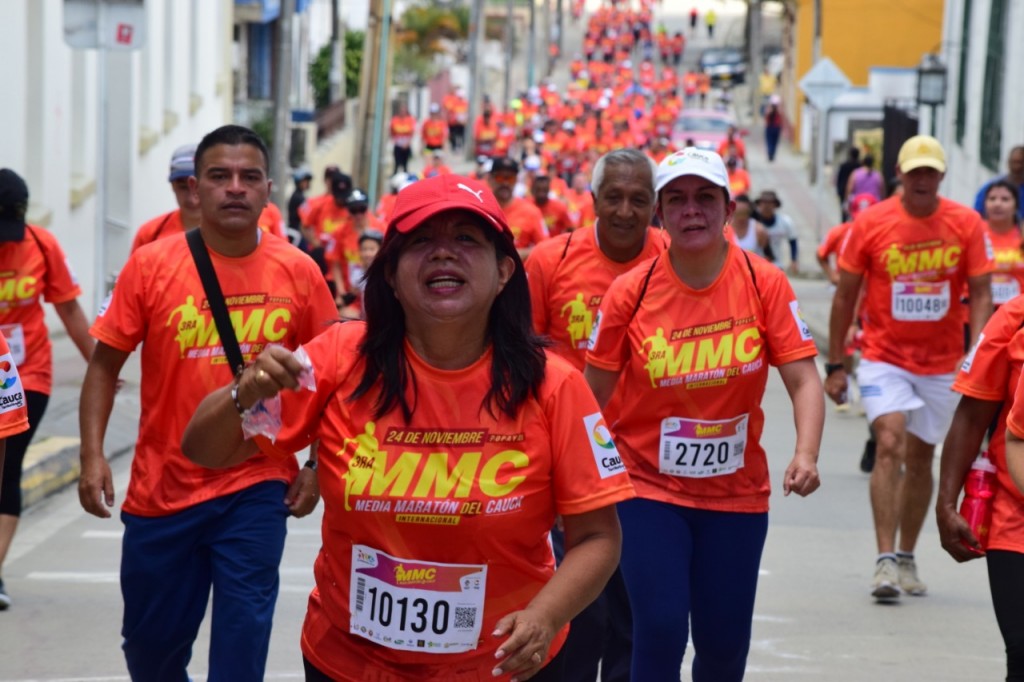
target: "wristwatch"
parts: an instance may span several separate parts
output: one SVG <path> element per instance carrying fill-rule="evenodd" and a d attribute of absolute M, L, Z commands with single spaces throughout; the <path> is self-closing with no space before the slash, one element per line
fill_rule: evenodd
<path fill-rule="evenodd" d="M 845 370 L 845 366 L 841 363 L 826 363 L 825 366 L 826 377 L 830 376 L 836 372 L 840 370 Z"/>
<path fill-rule="evenodd" d="M 317 470 L 317 461 L 312 459 L 308 459 L 304 464 L 304 468 L 308 468 L 316 472 Z"/>

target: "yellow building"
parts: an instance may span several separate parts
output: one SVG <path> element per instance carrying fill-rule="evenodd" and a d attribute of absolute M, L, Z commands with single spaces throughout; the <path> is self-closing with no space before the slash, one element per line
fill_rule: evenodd
<path fill-rule="evenodd" d="M 799 140 L 802 93 L 796 85 L 812 66 L 816 1 L 821 7 L 821 55 L 829 57 L 847 76 L 854 87 L 867 87 L 869 71 L 872 67 L 916 67 L 925 53 L 941 53 L 944 6 L 944 0 L 796 0 L 789 1 L 795 9 L 789 30 L 792 37 L 792 55 L 788 63 L 792 65 L 793 73 L 784 74 L 783 81 L 791 85 L 786 92 L 787 98 L 792 97 L 785 109 L 792 114 L 790 122 L 794 129 L 794 139 Z"/>

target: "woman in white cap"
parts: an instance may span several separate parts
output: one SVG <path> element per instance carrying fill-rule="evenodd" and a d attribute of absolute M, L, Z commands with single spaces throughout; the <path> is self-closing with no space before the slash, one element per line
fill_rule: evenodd
<path fill-rule="evenodd" d="M 656 211 L 671 241 L 668 252 L 618 278 L 605 295 L 591 339 L 585 374 L 612 428 L 617 445 L 636 488 L 638 498 L 618 504 L 623 531 L 622 571 L 628 587 L 634 622 L 632 680 L 677 680 L 689 634 L 694 642 L 693 680 L 727 682 L 744 677 L 760 558 L 767 531 L 770 485 L 766 454 L 760 442 L 765 418 L 760 406 L 771 365 L 777 366 L 793 404 L 797 445 L 782 482 L 784 492 L 807 496 L 819 487 L 817 464 L 824 411 L 821 382 L 814 364 L 815 346 L 783 271 L 726 240 L 722 229 L 734 211 L 725 165 L 718 154 L 689 147 L 668 157 L 658 166 Z"/>
<path fill-rule="evenodd" d="M 320 438 L 320 479 L 324 501 L 323 546 L 314 567 L 316 586 L 310 598 L 301 641 L 307 680 L 562 680 L 560 652 L 570 619 L 598 595 L 619 561 L 620 533 L 613 504 L 634 494 L 593 397 L 579 372 L 545 348 L 533 333 L 526 276 L 500 205 L 485 183 L 448 174 L 423 180 L 401 191 L 379 253 L 366 272 L 365 321 L 336 325 L 305 346 L 308 366 L 280 347 L 266 350 L 234 383 L 204 400 L 183 440 L 183 449 L 195 462 L 214 467 L 232 466 L 260 450 L 285 453 L 296 443 Z M 273 396 L 278 396 L 282 427 L 273 441 L 243 439 L 243 431 Z M 563 518 L 569 548 L 556 574 L 548 534 L 557 513 Z M 303 375 L 315 384 L 315 392 L 297 389 Z"/>

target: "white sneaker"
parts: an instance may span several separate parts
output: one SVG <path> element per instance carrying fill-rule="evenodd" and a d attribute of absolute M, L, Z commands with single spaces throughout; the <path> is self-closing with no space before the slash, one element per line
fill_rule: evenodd
<path fill-rule="evenodd" d="M 915 596 L 924 596 L 927 592 L 927 586 L 918 578 L 916 564 L 914 558 L 898 557 L 898 574 L 899 586 L 905 593 Z"/>
<path fill-rule="evenodd" d="M 872 596 L 881 602 L 889 602 L 897 600 L 900 595 L 900 575 L 896 560 L 891 558 L 885 558 L 877 561 L 872 586 Z"/>

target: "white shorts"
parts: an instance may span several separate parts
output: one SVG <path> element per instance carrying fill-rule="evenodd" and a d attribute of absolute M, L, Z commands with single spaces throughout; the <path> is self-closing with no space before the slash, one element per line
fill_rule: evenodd
<path fill-rule="evenodd" d="M 934 445 L 943 439 L 951 423 L 960 395 L 951 389 L 956 373 L 932 375 L 917 375 L 889 363 L 861 359 L 857 371 L 857 379 L 862 405 L 870 424 L 880 416 L 897 412 L 906 413 L 906 430 L 926 443 Z"/>

